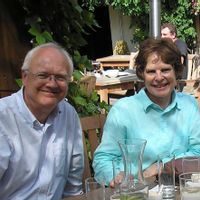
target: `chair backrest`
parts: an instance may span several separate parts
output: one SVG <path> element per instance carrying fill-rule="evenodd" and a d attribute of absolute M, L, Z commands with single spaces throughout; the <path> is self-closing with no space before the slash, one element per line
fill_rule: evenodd
<path fill-rule="evenodd" d="M 83 176 L 83 180 L 84 180 L 89 177 L 93 176 L 92 168 L 91 166 L 94 152 L 98 145 L 101 139 L 104 124 L 106 119 L 106 115 L 104 114 L 99 114 L 94 116 L 84 117 L 80 118 L 81 123 L 83 132 L 83 139 L 84 149 L 85 163 L 85 167 Z"/>
<path fill-rule="evenodd" d="M 86 90 L 88 95 L 89 95 L 94 91 L 96 82 L 96 77 L 93 75 L 89 76 L 83 76 L 80 81 L 81 86 Z"/>

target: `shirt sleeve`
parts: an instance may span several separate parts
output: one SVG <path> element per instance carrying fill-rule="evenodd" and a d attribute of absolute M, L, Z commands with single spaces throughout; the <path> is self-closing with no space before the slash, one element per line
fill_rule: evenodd
<path fill-rule="evenodd" d="M 188 151 L 186 152 L 186 156 L 200 156 L 200 111 L 198 107 L 197 107 L 192 117 L 190 118 L 192 118 L 190 128 L 190 134 L 188 140 L 189 138 L 189 142 Z"/>
<path fill-rule="evenodd" d="M 112 160 L 117 157 L 121 157 L 121 152 L 119 146 L 117 142 L 125 137 L 126 131 L 125 127 L 119 122 L 121 121 L 119 117 L 121 112 L 120 113 L 120 108 L 113 107 L 110 111 L 107 117 L 107 119 L 104 128 L 102 140 L 100 144 L 96 150 L 94 154 L 93 166 L 95 173 L 95 178 L 100 182 L 104 181 L 107 186 L 113 178 L 112 164 Z"/>
<path fill-rule="evenodd" d="M 84 166 L 84 153 L 83 148 L 82 131 L 79 118 L 77 114 L 75 114 L 74 123 L 74 133 L 73 131 L 74 136 L 74 140 L 73 149 L 71 157 L 71 161 L 68 174 L 67 181 L 63 195 L 64 197 L 68 196 L 72 196 L 82 194 L 82 181 Z"/>
<path fill-rule="evenodd" d="M 0 180 L 1 180 L 8 167 L 9 163 L 10 155 L 11 157 L 11 152 L 9 144 L 6 138 L 4 137 L 6 136 L 1 135 L 1 133 L 0 134 Z M 0 130 L 1 131 L 1 128 Z"/>
<path fill-rule="evenodd" d="M 189 117 L 189 121 L 183 123 L 188 123 L 189 128 L 188 131 L 188 142 L 187 151 L 185 152 L 183 152 L 177 156 L 178 158 L 192 156 L 200 156 L 200 120 L 200 111 L 197 103 L 196 100 L 193 100 L 193 105 L 188 113 Z"/>

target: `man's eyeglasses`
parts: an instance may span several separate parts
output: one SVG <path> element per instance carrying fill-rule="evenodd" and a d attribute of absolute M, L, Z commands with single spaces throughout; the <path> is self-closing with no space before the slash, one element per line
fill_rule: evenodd
<path fill-rule="evenodd" d="M 65 83 L 69 81 L 70 80 L 70 76 L 66 74 L 65 75 L 63 74 L 51 74 L 44 72 L 32 73 L 31 71 L 27 70 L 25 71 L 27 72 L 34 76 L 35 79 L 42 81 L 48 81 L 52 79 L 53 78 L 56 82 L 60 82 L 64 83 L 65 81 Z"/>

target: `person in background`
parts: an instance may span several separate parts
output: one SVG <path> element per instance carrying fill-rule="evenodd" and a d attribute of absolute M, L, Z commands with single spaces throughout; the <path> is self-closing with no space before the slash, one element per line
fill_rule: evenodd
<path fill-rule="evenodd" d="M 123 98 L 117 101 L 112 107 L 108 114 L 103 132 L 102 141 L 95 151 L 93 165 L 96 179 L 99 180 L 105 179 L 106 185 L 114 186 L 112 174 L 112 160 L 117 157 L 121 157 L 121 153 L 117 143 L 119 140 L 139 138 L 147 140 L 143 156 L 143 170 L 144 177 L 150 177 L 157 174 L 157 156 L 166 151 L 177 154 L 176 158 L 191 156 L 200 155 L 200 113 L 196 99 L 192 96 L 184 93 L 176 92 L 175 87 L 177 83 L 177 78 L 182 72 L 181 54 L 174 43 L 169 39 L 147 39 L 140 45 L 139 52 L 135 60 L 136 70 L 137 76 L 144 81 L 145 87 L 136 94 L 132 96 Z"/>
<path fill-rule="evenodd" d="M 73 64 L 71 59 L 66 51 L 56 43 L 48 43 L 36 47 L 29 51 L 26 56 L 22 68 L 22 77 L 23 87 L 16 93 L 4 98 L 0 99 L 0 200 L 6 200 L 10 199 L 31 200 L 41 199 L 52 200 L 59 200 L 64 196 L 77 195 L 82 193 L 82 176 L 84 165 L 82 134 L 79 118 L 74 108 L 69 104 L 65 98 L 67 91 L 69 81 L 73 71 Z"/>
<path fill-rule="evenodd" d="M 186 79 L 187 79 L 188 71 L 188 51 L 187 44 L 182 40 L 178 38 L 177 37 L 177 31 L 176 26 L 170 23 L 164 23 L 161 27 L 161 38 L 168 38 L 172 39 L 172 40 L 176 45 L 181 53 L 181 61 L 183 65 L 183 73 L 181 77 L 179 78 Z"/>

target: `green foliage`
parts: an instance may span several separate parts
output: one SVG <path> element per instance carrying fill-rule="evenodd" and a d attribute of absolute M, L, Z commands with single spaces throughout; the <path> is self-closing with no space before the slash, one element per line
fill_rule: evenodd
<path fill-rule="evenodd" d="M 21 79 L 17 79 L 15 80 L 18 86 L 21 87 L 22 87 L 22 80 Z"/>
<path fill-rule="evenodd" d="M 53 41 L 53 37 L 52 36 L 50 32 L 49 34 L 49 32 L 45 30 L 46 31 L 42 31 L 40 23 L 41 25 L 42 21 L 41 18 L 37 17 L 39 18 L 33 19 L 35 18 L 28 20 L 27 18 L 27 23 L 29 23 L 31 27 L 28 32 L 34 37 L 36 38 L 32 39 L 32 42 L 34 46 L 49 42 L 52 42 Z"/>
<path fill-rule="evenodd" d="M 136 47 L 143 40 L 148 37 L 149 31 L 149 22 L 150 4 L 149 6 L 150 1 L 148 0 L 101 0 L 100 2 L 97 0 L 93 0 L 85 1 L 87 0 L 82 0 L 83 4 L 87 6 L 91 9 L 94 10 L 96 6 L 103 5 L 108 5 L 113 7 L 113 9 L 117 10 L 124 14 L 124 15 L 131 16 L 132 21 L 129 27 L 133 28 L 133 39 L 132 41 Z M 194 22 L 194 18 L 195 16 L 193 10 L 197 8 L 198 10 L 198 6 L 192 6 L 192 1 L 184 0 L 177 0 L 172 2 L 172 0 L 161 0 L 161 23 L 167 22 L 171 22 L 177 26 L 178 36 L 187 42 L 189 48 L 193 49 L 193 42 L 196 36 L 196 32 Z"/>
<path fill-rule="evenodd" d="M 192 48 L 193 48 L 193 42 L 196 36 L 196 32 L 194 26 L 194 15 L 192 15 L 191 10 L 191 2 L 190 2 L 187 0 L 179 0 L 173 3 L 173 5 L 172 5 L 170 0 L 165 0 L 164 3 L 166 3 L 162 5 L 162 10 L 165 10 L 165 12 L 163 12 L 161 20 L 163 21 L 161 22 L 170 22 L 176 25 L 177 27 L 178 37 L 181 38 L 186 41 L 189 47 Z"/>
<path fill-rule="evenodd" d="M 30 34 L 33 47 L 44 43 L 49 42 L 55 41 L 62 45 L 72 56 L 74 63 L 75 69 L 73 75 L 73 82 L 70 82 L 69 84 L 67 97 L 69 101 L 76 109 L 80 116 L 85 116 L 92 115 L 98 113 L 103 109 L 108 112 L 109 106 L 104 102 L 99 102 L 99 97 L 96 91 L 93 92 L 89 95 L 81 85 L 80 82 L 81 79 L 85 70 L 91 70 L 92 66 L 91 61 L 88 60 L 87 56 L 83 56 L 77 51 L 80 47 L 86 44 L 86 42 L 83 37 L 84 34 L 88 34 L 86 29 L 93 29 L 99 26 L 95 20 L 93 13 L 81 8 L 76 0 L 55 0 L 39 1 L 39 5 L 35 1 L 27 0 L 18 0 L 24 8 L 25 14 L 25 18 L 26 26 L 29 27 L 28 32 Z M 19 86 L 22 86 L 21 80 L 16 80 Z"/>
<path fill-rule="evenodd" d="M 93 68 L 91 61 L 88 59 L 86 55 L 82 56 L 80 54 L 78 51 L 74 51 L 74 58 L 73 56 L 75 67 L 76 65 L 76 69 L 78 69 L 83 72 L 86 70 L 89 71 L 91 71 Z"/>
<path fill-rule="evenodd" d="M 53 40 L 63 45 L 67 50 L 72 55 L 74 50 L 78 50 L 82 46 L 83 46 L 87 43 L 83 36 L 85 34 L 90 34 L 86 30 L 90 29 L 94 29 L 99 26 L 96 21 L 93 13 L 88 11 L 89 10 L 84 9 L 79 5 L 77 0 L 48 0 L 44 1 L 24 0 L 17 0 L 23 8 L 25 13 L 26 25 L 27 26 L 32 28 L 28 31 L 34 36 L 33 40 L 38 40 L 36 41 L 32 41 L 33 43 L 37 43 L 39 44 Z"/>
<path fill-rule="evenodd" d="M 196 15 L 196 16 L 200 14 L 200 0 L 191 0 L 192 2 L 191 1 L 192 8 L 192 12 L 191 10 L 192 14 Z"/>
<path fill-rule="evenodd" d="M 85 69 L 89 71 L 90 69 L 91 71 L 92 67 L 91 61 L 88 60 L 87 56 L 81 56 L 79 52 L 75 50 L 74 55 L 74 63 L 76 67 L 76 70 L 74 70 L 73 75 L 73 82 L 70 82 L 69 85 L 68 93 L 67 97 L 69 101 L 76 109 L 80 116 L 88 116 L 99 113 L 103 110 L 107 112 L 109 111 L 110 107 L 104 102 L 99 102 L 99 97 L 96 91 L 94 91 L 90 94 L 88 94 L 86 90 L 82 87 L 81 83 L 81 79 L 83 76 Z"/>
<path fill-rule="evenodd" d="M 76 109 L 79 114 L 79 116 L 89 116 L 94 114 L 101 113 L 103 109 L 104 110 L 107 112 L 108 112 L 110 108 L 109 104 L 108 106 L 105 102 L 99 102 L 99 97 L 96 91 L 94 91 L 90 94 L 87 93 L 81 86 L 80 79 L 78 80 L 74 80 L 74 81 L 69 83 L 69 86 L 68 93 L 67 97 L 69 101 Z"/>

